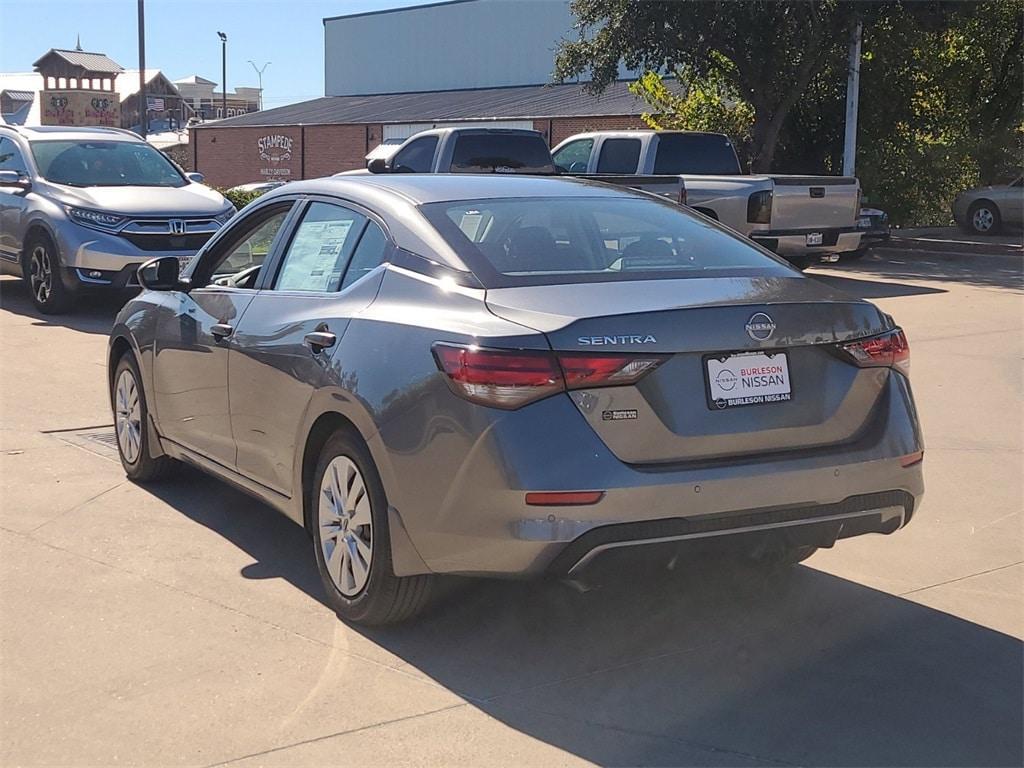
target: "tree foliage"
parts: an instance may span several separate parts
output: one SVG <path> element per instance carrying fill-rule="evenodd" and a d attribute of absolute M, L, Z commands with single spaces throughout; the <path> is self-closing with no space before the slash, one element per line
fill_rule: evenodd
<path fill-rule="evenodd" d="M 630 70 L 647 72 L 633 88 L 651 107 L 647 122 L 656 126 L 721 130 L 749 149 L 753 171 L 841 173 L 849 32 L 858 20 L 864 24 L 857 172 L 871 199 L 886 207 L 896 222 L 935 223 L 949 219 L 949 201 L 958 190 L 978 182 L 990 182 L 1020 165 L 1022 144 L 1021 70 L 1024 0 L 899 2 L 895 0 L 789 0 L 641 2 L 630 0 L 573 0 L 578 35 L 562 43 L 556 61 L 555 78 L 592 75 L 591 90 L 600 91 L 619 75 L 620 60 Z M 680 80 L 678 87 L 661 81 L 661 73 L 674 73 Z"/>

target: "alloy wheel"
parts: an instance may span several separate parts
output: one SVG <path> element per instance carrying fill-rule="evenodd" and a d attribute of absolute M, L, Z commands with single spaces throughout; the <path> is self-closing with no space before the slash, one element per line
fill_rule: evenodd
<path fill-rule="evenodd" d="M 993 213 L 989 208 L 981 207 L 974 212 L 973 219 L 974 228 L 979 232 L 988 232 L 993 226 L 995 222 L 995 218 Z"/>
<path fill-rule="evenodd" d="M 122 370 L 117 379 L 115 390 L 115 406 L 116 434 L 120 450 L 127 464 L 134 464 L 139 457 L 141 446 L 141 406 L 138 389 L 133 373 L 128 369 Z"/>
<path fill-rule="evenodd" d="M 46 304 L 52 292 L 53 271 L 50 255 L 45 247 L 37 244 L 32 250 L 30 256 L 30 286 L 34 297 L 39 304 Z"/>
<path fill-rule="evenodd" d="M 355 463 L 345 455 L 333 458 L 324 471 L 319 494 L 318 519 L 321 550 L 328 572 L 335 587 L 346 597 L 354 597 L 363 589 L 369 577 L 373 554 L 372 545 L 372 520 L 370 502 L 365 482 Z"/>

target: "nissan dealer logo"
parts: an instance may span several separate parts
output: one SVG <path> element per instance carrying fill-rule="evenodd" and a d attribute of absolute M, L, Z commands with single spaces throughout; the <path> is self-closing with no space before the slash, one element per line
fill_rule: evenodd
<path fill-rule="evenodd" d="M 745 326 L 746 331 L 751 338 L 757 341 L 764 341 L 769 339 L 774 333 L 776 326 L 772 318 L 764 312 L 759 312 L 752 315 L 747 322 Z"/>

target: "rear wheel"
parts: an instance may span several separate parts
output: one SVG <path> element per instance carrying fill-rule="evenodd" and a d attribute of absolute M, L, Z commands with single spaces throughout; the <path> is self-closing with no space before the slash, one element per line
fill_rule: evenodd
<path fill-rule="evenodd" d="M 971 232 L 981 235 L 994 235 L 1001 229 L 1001 217 L 997 206 L 988 200 L 982 200 L 974 203 L 968 211 L 968 227 Z"/>
<path fill-rule="evenodd" d="M 801 271 L 804 271 L 812 265 L 820 261 L 820 257 L 816 255 L 810 255 L 802 254 L 800 255 L 784 256 L 790 263 Z"/>
<path fill-rule="evenodd" d="M 23 261 L 23 277 L 29 286 L 31 300 L 38 310 L 45 314 L 59 314 L 67 312 L 73 304 L 73 295 L 66 287 L 62 279 L 59 254 L 55 245 L 47 234 L 37 233 L 30 236 L 26 245 Z"/>
<path fill-rule="evenodd" d="M 383 625 L 407 620 L 424 609 L 432 595 L 433 578 L 428 575 L 404 577 L 394 576 L 391 558 L 386 496 L 376 468 L 363 441 L 349 430 L 339 430 L 324 444 L 314 477 L 311 496 L 314 547 L 317 565 L 330 605 L 341 619 L 364 625 Z"/>

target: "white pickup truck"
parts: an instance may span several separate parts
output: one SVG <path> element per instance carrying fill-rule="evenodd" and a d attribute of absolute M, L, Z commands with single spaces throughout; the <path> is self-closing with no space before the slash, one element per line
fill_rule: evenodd
<path fill-rule="evenodd" d="M 560 172 L 599 178 L 603 175 L 680 175 L 684 181 L 688 205 L 767 247 L 802 269 L 820 260 L 836 261 L 840 254 L 857 250 L 862 236 L 857 227 L 861 186 L 856 178 L 835 176 L 744 175 L 731 141 L 724 134 L 676 131 L 633 130 L 586 132 L 569 137 L 552 150 L 553 161 Z"/>

